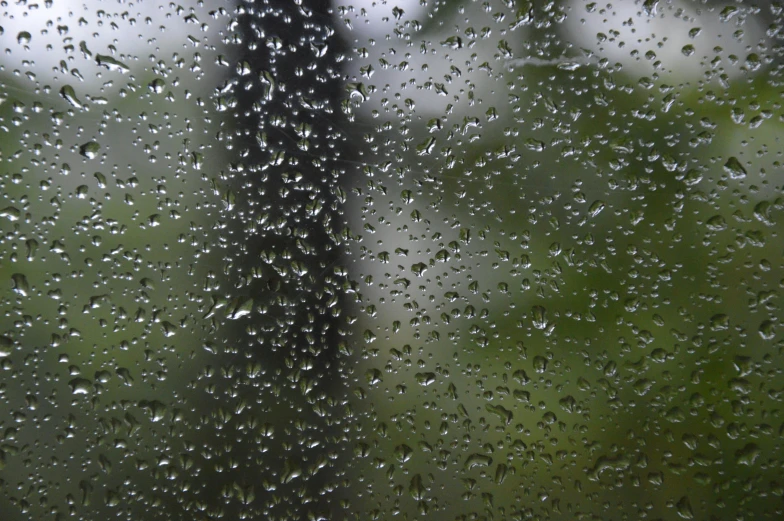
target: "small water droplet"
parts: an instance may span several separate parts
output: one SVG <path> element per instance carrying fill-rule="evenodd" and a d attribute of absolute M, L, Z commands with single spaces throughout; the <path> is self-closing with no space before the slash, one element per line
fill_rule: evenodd
<path fill-rule="evenodd" d="M 537 305 L 532 307 L 532 320 L 533 326 L 537 329 L 542 330 L 546 329 L 548 325 L 547 314 L 546 308 Z"/>
<path fill-rule="evenodd" d="M 21 212 L 18 208 L 11 206 L 6 207 L 0 210 L 0 217 L 4 217 L 10 221 L 17 221 L 21 216 Z"/>
<path fill-rule="evenodd" d="M 721 22 L 726 22 L 732 19 L 739 11 L 736 6 L 726 6 L 720 13 L 719 18 Z"/>
<path fill-rule="evenodd" d="M 761 337 L 765 340 L 770 340 L 774 339 L 776 335 L 775 332 L 775 323 L 770 320 L 764 320 L 759 327 L 759 333 Z"/>
<path fill-rule="evenodd" d="M 98 155 L 100 149 L 100 145 L 95 141 L 91 141 L 80 146 L 79 151 L 82 156 L 88 159 L 95 159 Z"/>
<path fill-rule="evenodd" d="M 499 463 L 496 469 L 495 476 L 495 483 L 499 485 L 503 483 L 506 478 L 508 472 L 508 468 L 504 463 Z"/>
<path fill-rule="evenodd" d="M 173 324 L 167 321 L 163 321 L 161 324 L 161 328 L 163 333 L 165 337 L 173 337 L 176 333 L 177 327 Z"/>
<path fill-rule="evenodd" d="M 12 275 L 13 291 L 21 296 L 25 297 L 29 295 L 30 289 L 29 284 L 25 275 L 20 273 L 16 273 Z"/>
<path fill-rule="evenodd" d="M 476 467 L 489 467 L 492 463 L 492 458 L 486 455 L 481 454 L 477 453 L 472 453 L 474 454 L 469 455 L 465 462 L 465 468 L 470 469 Z"/>
<path fill-rule="evenodd" d="M 716 314 L 711 317 L 710 322 L 710 327 L 712 331 L 716 331 L 727 330 L 729 327 L 729 317 L 725 314 Z"/>
<path fill-rule="evenodd" d="M 73 394 L 90 394 L 92 387 L 92 382 L 84 378 L 75 378 L 69 381 L 69 385 L 71 388 Z"/>
<path fill-rule="evenodd" d="M 395 459 L 401 463 L 407 462 L 411 457 L 413 453 L 413 449 L 405 444 L 402 444 L 395 447 L 394 452 Z"/>
<path fill-rule="evenodd" d="M 14 343 L 12 338 L 4 335 L 0 335 L 0 358 L 4 358 L 10 356 L 13 350 Z"/>
<path fill-rule="evenodd" d="M 418 384 L 422 386 L 426 386 L 430 385 L 436 381 L 436 377 L 435 373 L 431 372 L 425 372 L 423 373 L 416 373 L 415 378 Z"/>
<path fill-rule="evenodd" d="M 149 83 L 148 87 L 150 91 L 156 94 L 160 94 L 164 91 L 166 84 L 164 80 L 160 78 L 156 78 L 151 82 Z"/>
<path fill-rule="evenodd" d="M 725 172 L 729 175 L 731 179 L 742 179 L 746 177 L 747 173 L 745 169 L 736 157 L 732 156 L 727 161 L 724 166 Z"/>
<path fill-rule="evenodd" d="M 83 109 L 83 103 L 78 98 L 73 87 L 70 85 L 65 85 L 60 89 L 60 93 L 61 97 L 67 101 L 70 105 L 78 109 Z"/>
<path fill-rule="evenodd" d="M 409 488 L 409 492 L 414 499 L 419 501 L 424 499 L 426 490 L 422 482 L 421 474 L 416 474 L 411 480 Z"/>
<path fill-rule="evenodd" d="M 599 200 L 595 200 L 591 205 L 588 210 L 589 216 L 593 218 L 597 216 L 604 210 L 606 206 L 606 202 Z"/>
<path fill-rule="evenodd" d="M 124 73 L 131 69 L 125 64 L 117 60 L 110 56 L 98 54 L 96 57 L 96 61 L 99 66 L 103 66 L 111 71 L 115 71 L 119 72 Z"/>
<path fill-rule="evenodd" d="M 533 360 L 533 367 L 536 373 L 542 374 L 546 372 L 548 364 L 548 362 L 546 358 L 542 356 L 536 355 Z"/>
<path fill-rule="evenodd" d="M 706 227 L 712 231 L 721 231 L 727 228 L 726 220 L 721 216 L 717 215 L 710 218 L 706 223 Z"/>
<path fill-rule="evenodd" d="M 645 15 L 650 17 L 656 15 L 658 4 L 658 0 L 645 0 L 642 7 L 643 11 Z"/>

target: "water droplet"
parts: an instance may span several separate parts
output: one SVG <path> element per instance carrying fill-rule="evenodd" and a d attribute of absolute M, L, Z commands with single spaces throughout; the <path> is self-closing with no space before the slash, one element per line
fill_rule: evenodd
<path fill-rule="evenodd" d="M 106 177 L 100 172 L 95 172 L 94 174 L 94 178 L 96 179 L 98 187 L 103 189 L 107 187 L 106 181 Z"/>
<path fill-rule="evenodd" d="M 712 331 L 716 331 L 727 330 L 729 327 L 729 319 L 728 315 L 724 314 L 715 314 L 710 319 L 710 327 Z"/>
<path fill-rule="evenodd" d="M 501 485 L 505 481 L 508 471 L 508 466 L 503 463 L 497 464 L 494 480 L 497 485 Z"/>
<path fill-rule="evenodd" d="M 357 97 L 363 102 L 367 101 L 369 94 L 367 87 L 363 83 L 360 82 L 356 83 L 347 83 L 346 88 L 351 98 Z"/>
<path fill-rule="evenodd" d="M 30 287 L 27 279 L 25 275 L 21 273 L 15 273 L 12 275 L 13 291 L 19 295 L 25 297 L 29 295 L 30 291 Z"/>
<path fill-rule="evenodd" d="M 84 378 L 77 377 L 69 381 L 69 385 L 71 388 L 73 394 L 89 394 L 92 390 L 92 382 Z"/>
<path fill-rule="evenodd" d="M 167 321 L 163 321 L 161 324 L 161 329 L 165 337 L 173 337 L 176 333 L 177 327 L 173 324 Z"/>
<path fill-rule="evenodd" d="M 721 22 L 727 22 L 733 18 L 739 11 L 738 7 L 729 5 L 725 7 L 720 13 L 719 18 Z"/>
<path fill-rule="evenodd" d="M 402 444 L 395 447 L 394 452 L 394 456 L 397 461 L 401 463 L 407 462 L 411 457 L 413 453 L 413 449 L 405 444 Z"/>
<path fill-rule="evenodd" d="M 593 218 L 597 216 L 604 210 L 606 206 L 606 202 L 599 200 L 595 200 L 590 206 L 588 210 L 588 215 Z"/>
<path fill-rule="evenodd" d="M 776 337 L 775 328 L 775 323 L 771 320 L 764 320 L 760 325 L 758 330 L 761 337 L 765 340 L 772 340 Z"/>
<path fill-rule="evenodd" d="M 529 383 L 531 379 L 527 375 L 523 369 L 518 369 L 513 373 L 512 378 L 516 381 L 521 385 L 525 385 Z"/>
<path fill-rule="evenodd" d="M 98 143 L 94 141 L 90 141 L 80 146 L 79 151 L 80 155 L 88 159 L 95 159 L 98 155 L 98 153 L 101 147 Z"/>
<path fill-rule="evenodd" d="M 532 364 L 535 372 L 541 374 L 545 373 L 547 369 L 548 364 L 548 360 L 542 356 L 538 355 L 534 357 Z"/>
<path fill-rule="evenodd" d="M 415 474 L 411 480 L 409 487 L 409 491 L 412 497 L 417 500 L 422 500 L 425 496 L 425 488 L 422 482 L 421 474 Z"/>
<path fill-rule="evenodd" d="M 375 368 L 371 368 L 366 371 L 365 377 L 369 385 L 375 385 L 379 383 L 383 380 L 383 373 L 379 369 Z"/>
<path fill-rule="evenodd" d="M 645 0 L 642 7 L 643 11 L 645 15 L 651 17 L 656 15 L 658 6 L 659 0 Z"/>
<path fill-rule="evenodd" d="M 17 221 L 21 216 L 21 211 L 17 208 L 13 206 L 9 206 L 0 210 L 0 217 L 4 217 L 10 221 Z"/>
<path fill-rule="evenodd" d="M 156 94 L 161 94 L 165 90 L 166 84 L 164 80 L 160 78 L 156 78 L 147 85 L 150 91 Z"/>
<path fill-rule="evenodd" d="M 547 313 L 546 309 L 542 306 L 537 305 L 532 307 L 532 322 L 535 329 L 543 330 L 547 328 L 549 324 L 547 317 Z"/>
<path fill-rule="evenodd" d="M 4 358 L 10 356 L 13 351 L 14 343 L 13 339 L 9 337 L 4 335 L 0 335 L 0 358 Z"/>
<path fill-rule="evenodd" d="M 161 421 L 165 417 L 167 409 L 165 405 L 161 402 L 157 400 L 147 401 L 148 400 L 143 400 L 139 402 L 139 407 L 149 414 L 151 422 L 157 422 Z"/>
<path fill-rule="evenodd" d="M 120 378 L 126 386 L 131 386 L 134 380 L 131 375 L 130 372 L 127 368 L 121 367 L 116 370 L 116 373 Z"/>
<path fill-rule="evenodd" d="M 417 277 L 421 277 L 428 268 L 428 265 L 424 263 L 420 262 L 412 265 L 411 270 Z"/>
<path fill-rule="evenodd" d="M 724 166 L 724 171 L 729 175 L 731 179 L 743 179 L 747 176 L 747 172 L 736 157 L 732 156 L 727 161 Z"/>
<path fill-rule="evenodd" d="M 485 408 L 489 412 L 496 415 L 503 423 L 505 425 L 509 425 L 513 418 L 513 413 L 509 410 L 500 405 L 486 404 Z"/>
<path fill-rule="evenodd" d="M 721 216 L 717 215 L 710 218 L 706 223 L 706 227 L 712 231 L 721 231 L 727 228 L 726 220 Z"/>
<path fill-rule="evenodd" d="M 131 69 L 125 64 L 121 62 L 110 56 L 98 54 L 96 56 L 96 61 L 99 66 L 105 67 L 111 71 L 119 72 L 124 73 Z"/>
<path fill-rule="evenodd" d="M 435 373 L 431 372 L 426 372 L 422 373 L 418 373 L 415 375 L 415 379 L 419 385 L 423 386 L 427 386 L 432 384 L 436 381 L 436 377 Z"/>
<path fill-rule="evenodd" d="M 735 453 L 736 461 L 739 465 L 753 466 L 761 453 L 761 449 L 754 443 L 749 443 Z"/>
<path fill-rule="evenodd" d="M 69 85 L 64 85 L 60 90 L 60 95 L 72 106 L 78 109 L 83 109 L 83 103 L 78 98 L 73 87 Z"/>
<path fill-rule="evenodd" d="M 477 453 L 472 453 L 474 454 L 469 455 L 465 462 L 465 469 L 471 469 L 477 467 L 489 467 L 492 463 L 492 458 L 486 455 Z"/>

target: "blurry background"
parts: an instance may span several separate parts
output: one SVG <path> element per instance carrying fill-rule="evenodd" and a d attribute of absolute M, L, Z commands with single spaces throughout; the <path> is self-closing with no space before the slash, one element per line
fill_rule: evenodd
<path fill-rule="evenodd" d="M 776 226 L 782 205 L 780 5 L 710 2 L 447 2 L 127 4 L 55 2 L 2 6 L 2 142 L 4 319 L 1 338 L 0 507 L 10 520 L 76 517 L 381 519 L 427 517 L 454 519 L 600 518 L 779 519 L 782 511 L 782 345 L 779 330 L 782 242 Z"/>

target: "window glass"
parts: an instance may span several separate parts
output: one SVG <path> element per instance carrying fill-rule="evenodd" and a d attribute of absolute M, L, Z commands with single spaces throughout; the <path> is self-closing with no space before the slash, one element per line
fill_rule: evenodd
<path fill-rule="evenodd" d="M 782 344 L 780 331 L 782 170 L 781 15 L 780 4 L 681 1 L 603 2 L 300 0 L 296 1 L 80 2 L 0 2 L 0 240 L 0 277 L 5 279 L 0 330 L 0 510 L 9 520 L 46 519 L 778 519 L 782 517 Z"/>

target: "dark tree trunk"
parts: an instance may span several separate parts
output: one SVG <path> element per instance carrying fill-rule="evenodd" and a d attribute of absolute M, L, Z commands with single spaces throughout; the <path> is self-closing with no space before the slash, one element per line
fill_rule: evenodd
<path fill-rule="evenodd" d="M 203 421 L 212 454 L 205 458 L 194 497 L 208 505 L 207 516 L 245 519 L 340 519 L 340 504 L 332 490 L 340 488 L 341 423 L 346 403 L 340 396 L 339 366 L 348 331 L 343 305 L 350 286 L 341 265 L 341 245 L 346 241 L 341 210 L 341 184 L 348 151 L 341 129 L 342 111 L 341 43 L 333 31 L 328 1 L 307 0 L 298 6 L 292 0 L 242 3 L 237 21 L 238 48 L 236 66 L 222 93 L 233 119 L 221 136 L 234 159 L 224 176 L 225 223 L 221 235 L 226 249 L 223 281 L 208 319 L 215 321 L 215 344 L 222 347 L 221 367 L 202 380 L 212 399 Z"/>

